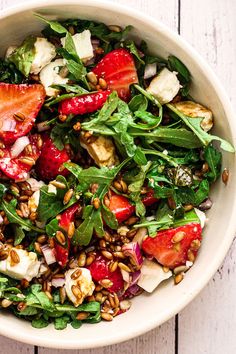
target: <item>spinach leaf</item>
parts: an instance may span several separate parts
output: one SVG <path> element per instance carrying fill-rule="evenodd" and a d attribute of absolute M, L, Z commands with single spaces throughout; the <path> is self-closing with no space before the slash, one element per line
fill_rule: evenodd
<path fill-rule="evenodd" d="M 32 327 L 40 329 L 40 328 L 44 328 L 48 326 L 49 322 L 46 320 L 42 318 L 35 318 L 37 319 L 33 319 L 31 323 Z"/>
<path fill-rule="evenodd" d="M 65 315 L 64 316 L 60 316 L 62 317 L 55 318 L 54 322 L 54 326 L 56 330 L 62 330 L 66 328 L 68 323 L 71 321 L 69 316 Z"/>
<path fill-rule="evenodd" d="M 181 90 L 180 91 L 183 97 L 184 96 L 188 96 L 190 83 L 191 83 L 191 75 L 188 69 L 187 68 L 177 57 L 173 56 L 169 56 L 168 59 L 168 67 L 171 71 L 175 71 L 178 72 L 178 79 L 179 79 L 182 86 Z"/>
<path fill-rule="evenodd" d="M 178 116 L 193 132 L 198 138 L 201 141 L 202 145 L 206 146 L 211 142 L 215 140 L 219 141 L 222 149 L 229 152 L 235 152 L 235 150 L 233 146 L 228 142 L 221 138 L 220 137 L 209 134 L 206 132 L 201 128 L 201 124 L 202 118 L 195 118 L 189 117 L 184 114 L 178 110 L 172 105 L 170 104 L 165 105 Z"/>
<path fill-rule="evenodd" d="M 35 49 L 34 45 L 36 40 L 36 38 L 32 36 L 28 36 L 24 41 L 21 46 L 16 49 L 10 56 L 8 59 L 9 61 L 14 63 L 17 68 L 24 76 L 28 77 L 28 76 L 30 72 L 31 66 L 35 56 Z"/>

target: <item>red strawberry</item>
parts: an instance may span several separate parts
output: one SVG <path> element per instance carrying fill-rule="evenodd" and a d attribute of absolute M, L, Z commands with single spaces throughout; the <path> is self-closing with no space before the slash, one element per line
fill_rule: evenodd
<path fill-rule="evenodd" d="M 0 83 L 0 136 L 7 145 L 13 142 L 19 137 L 26 135 L 32 128 L 34 122 L 39 111 L 41 107 L 44 102 L 45 96 L 45 91 L 43 86 L 39 84 L 28 85 L 24 84 L 17 85 L 13 84 Z"/>
<path fill-rule="evenodd" d="M 158 262 L 164 266 L 168 267 L 172 269 L 176 267 L 181 265 L 185 265 L 186 261 L 190 259 L 189 256 L 191 255 L 196 256 L 200 244 L 202 228 L 199 223 L 191 223 L 186 225 L 171 229 L 160 231 L 157 234 L 155 238 L 148 237 L 143 241 L 142 245 L 142 249 L 149 255 L 155 257 Z M 181 241 L 175 242 L 174 237 L 177 239 L 183 237 Z"/>
<path fill-rule="evenodd" d="M 148 190 L 148 194 L 147 192 L 142 199 L 143 204 L 146 206 L 150 206 L 157 202 L 159 199 L 155 197 L 154 196 L 154 190 L 150 190 L 149 192 Z"/>
<path fill-rule="evenodd" d="M 105 90 L 107 91 L 101 91 L 93 93 L 67 99 L 61 102 L 59 106 L 59 113 L 62 115 L 67 115 L 71 114 L 76 115 L 81 115 L 94 112 L 101 108 L 106 101 L 108 97 L 111 92 L 110 90 Z"/>
<path fill-rule="evenodd" d="M 32 151 L 28 150 L 26 153 L 25 148 L 17 157 L 13 158 L 11 156 L 11 147 L 6 147 L 8 148 L 1 149 L 0 153 L 3 155 L 0 159 L 0 170 L 7 176 L 15 180 L 25 180 L 27 177 L 29 172 L 34 165 L 40 154 L 40 148 L 38 143 L 39 135 L 36 134 L 29 136 L 29 138 Z"/>
<path fill-rule="evenodd" d="M 126 220 L 135 212 L 135 208 L 130 202 L 127 198 L 121 195 L 113 194 L 110 199 L 109 209 L 114 213 L 118 222 L 119 223 L 120 223 Z"/>
<path fill-rule="evenodd" d="M 119 223 L 120 223 L 126 220 L 135 213 L 135 206 L 130 203 L 129 199 L 121 195 L 118 195 L 113 193 L 110 199 L 109 209 L 114 213 L 118 222 Z M 143 197 L 142 202 L 143 202 L 145 206 L 149 206 L 153 204 L 158 201 L 158 199 L 154 197 L 154 192 L 155 191 L 151 190 Z"/>
<path fill-rule="evenodd" d="M 92 264 L 88 267 L 91 273 L 93 280 L 97 281 L 97 282 L 103 279 L 109 279 L 113 284 L 110 288 L 106 289 L 111 292 L 116 292 L 116 293 L 124 289 L 124 283 L 122 275 L 120 270 L 118 267 L 114 272 L 110 272 L 108 265 L 108 260 L 99 255 L 98 254 Z"/>
<path fill-rule="evenodd" d="M 69 224 L 75 220 L 75 215 L 78 209 L 78 204 L 74 204 L 63 212 L 60 217 L 59 226 L 65 230 L 67 233 L 69 226 Z M 68 260 L 69 253 L 70 247 L 70 240 L 68 237 L 66 246 L 63 246 L 57 243 L 55 243 L 55 247 L 56 259 L 58 263 L 62 266 L 65 266 Z"/>
<path fill-rule="evenodd" d="M 100 78 L 104 78 L 110 90 L 116 90 L 120 98 L 126 101 L 128 101 L 130 97 L 130 85 L 138 82 L 138 78 L 134 60 L 132 55 L 126 49 L 120 48 L 112 51 L 105 55 L 93 70 L 94 73 Z"/>
<path fill-rule="evenodd" d="M 38 175 L 44 180 L 51 180 L 55 178 L 58 174 L 65 176 L 68 174 L 68 170 L 64 169 L 62 169 L 64 163 L 69 161 L 70 157 L 66 149 L 61 150 L 57 149 L 52 140 L 48 135 L 45 135 L 41 155 L 37 163 L 36 167 Z"/>

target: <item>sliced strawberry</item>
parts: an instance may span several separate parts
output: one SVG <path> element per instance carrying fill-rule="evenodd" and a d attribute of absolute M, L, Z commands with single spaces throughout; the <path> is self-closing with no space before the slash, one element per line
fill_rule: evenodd
<path fill-rule="evenodd" d="M 67 99 L 61 102 L 59 106 L 59 113 L 62 115 L 67 115 L 71 114 L 76 115 L 82 115 L 87 113 L 91 113 L 96 111 L 102 107 L 106 101 L 108 97 L 111 92 L 110 90 L 105 90 L 107 91 L 101 91 L 93 93 Z"/>
<path fill-rule="evenodd" d="M 67 162 L 71 159 L 66 149 L 61 150 L 57 149 L 52 140 L 48 135 L 44 135 L 44 141 L 40 158 L 38 160 L 36 167 L 37 172 L 40 178 L 44 180 L 51 180 L 55 178 L 58 174 L 65 176 L 68 174 L 68 170 L 64 169 L 63 168 L 63 163 Z"/>
<path fill-rule="evenodd" d="M 142 199 L 143 204 L 146 206 L 150 206 L 157 202 L 159 199 L 155 197 L 154 196 L 154 190 L 150 190 L 149 192 L 148 190 L 148 194 L 147 192 Z"/>
<path fill-rule="evenodd" d="M 121 195 L 113 194 L 110 199 L 109 209 L 114 213 L 118 222 L 119 223 L 120 223 L 126 220 L 135 212 L 135 208 L 130 202 L 127 198 Z"/>
<path fill-rule="evenodd" d="M 191 223 L 186 225 L 171 229 L 161 231 L 157 233 L 156 237 L 152 238 L 148 237 L 144 240 L 142 244 L 142 248 L 145 252 L 147 254 L 156 258 L 157 261 L 164 266 L 168 267 L 172 269 L 178 266 L 183 265 L 190 259 L 189 256 L 196 256 L 200 244 L 202 228 L 199 223 Z M 180 240 L 178 242 L 178 236 Z"/>
<path fill-rule="evenodd" d="M 7 147 L 1 150 L 2 157 L 0 159 L 0 170 L 8 177 L 17 181 L 24 180 L 27 178 L 29 172 L 39 157 L 41 152 L 40 147 L 38 143 L 39 136 L 40 135 L 37 134 L 29 136 L 30 146 L 31 144 L 31 149 L 24 149 L 17 157 L 11 158 L 11 147 Z"/>
<path fill-rule="evenodd" d="M 115 293 L 122 291 L 124 288 L 124 283 L 122 275 L 120 270 L 118 267 L 114 272 L 110 272 L 108 264 L 108 260 L 101 256 L 102 255 L 97 255 L 95 259 L 92 264 L 88 267 L 91 273 L 93 280 L 97 281 L 97 282 L 103 279 L 109 279 L 113 284 L 110 288 L 106 289 L 110 292 L 117 292 Z"/>
<path fill-rule="evenodd" d="M 25 135 L 31 130 L 34 122 L 39 111 L 41 107 L 44 102 L 45 96 L 45 91 L 43 86 L 39 84 L 28 85 L 24 84 L 17 85 L 13 84 L 0 83 L 0 138 L 7 144 L 14 142 L 17 138 Z"/>
<path fill-rule="evenodd" d="M 75 220 L 75 215 L 78 209 L 78 204 L 74 204 L 63 212 L 60 217 L 59 226 L 65 230 L 67 233 L 70 223 Z M 65 266 L 68 261 L 70 246 L 70 240 L 68 237 L 66 246 L 63 246 L 57 243 L 55 243 L 55 247 L 56 259 L 59 265 L 64 266 Z"/>
<path fill-rule="evenodd" d="M 130 97 L 130 85 L 138 82 L 138 78 L 134 60 L 132 55 L 126 49 L 120 48 L 112 51 L 105 55 L 93 70 L 94 73 L 100 78 L 104 78 L 110 90 L 116 90 L 120 98 L 126 101 L 128 101 Z"/>
<path fill-rule="evenodd" d="M 118 194 L 113 193 L 110 199 L 109 209 L 114 213 L 118 222 L 119 223 L 120 223 L 126 220 L 135 213 L 135 206 L 130 203 L 129 199 L 121 195 L 116 195 Z M 145 206 L 149 206 L 157 202 L 159 199 L 155 198 L 154 196 L 154 192 L 155 191 L 151 190 L 142 198 L 142 202 L 143 202 Z"/>

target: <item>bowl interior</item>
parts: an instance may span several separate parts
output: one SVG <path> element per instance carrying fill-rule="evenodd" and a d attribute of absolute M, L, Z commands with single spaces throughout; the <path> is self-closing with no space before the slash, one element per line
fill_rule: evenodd
<path fill-rule="evenodd" d="M 235 158 L 233 154 L 223 153 L 223 167 L 230 168 L 230 177 L 227 187 L 219 181 L 210 193 L 215 206 L 208 213 L 209 221 L 204 231 L 204 238 L 202 247 L 194 267 L 187 273 L 183 282 L 176 286 L 170 281 L 163 284 L 151 295 L 141 295 L 133 300 L 132 308 L 126 313 L 118 317 L 111 323 L 102 322 L 96 325 L 85 325 L 78 331 L 69 327 L 63 331 L 56 331 L 52 326 L 45 329 L 37 330 L 32 328 L 30 324 L 6 314 L 1 314 L 0 333 L 7 336 L 32 344 L 62 348 L 87 348 L 116 343 L 136 336 L 162 323 L 183 308 L 202 288 L 208 281 L 222 261 L 232 240 L 235 223 L 233 214 L 235 210 L 234 190 L 236 185 Z M 102 21 L 107 24 L 130 25 L 134 27 L 133 36 L 146 41 L 154 54 L 162 56 L 173 54 L 182 60 L 188 67 L 193 77 L 193 83 L 191 93 L 196 100 L 212 109 L 216 121 L 215 133 L 235 143 L 235 137 L 233 133 L 233 118 L 228 101 L 214 76 L 199 56 L 184 42 L 161 25 L 137 13 L 113 4 L 93 1 L 60 1 L 56 2 L 52 0 L 50 4 L 32 5 L 26 5 L 21 10 L 9 12 L 7 17 L 3 16 L 0 22 L 0 32 L 5 34 L 1 39 L 1 56 L 9 45 L 17 44 L 29 34 L 39 33 L 44 25 L 32 15 L 37 12 L 51 19 L 75 18 L 76 17 Z"/>

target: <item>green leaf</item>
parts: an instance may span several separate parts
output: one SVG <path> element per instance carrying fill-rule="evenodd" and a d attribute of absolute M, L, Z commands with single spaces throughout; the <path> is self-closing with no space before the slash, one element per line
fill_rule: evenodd
<path fill-rule="evenodd" d="M 2 199 L 4 195 L 7 190 L 6 186 L 2 184 L 0 184 L 0 201 Z"/>
<path fill-rule="evenodd" d="M 155 128 L 161 123 L 162 119 L 162 118 L 158 116 L 154 116 L 152 113 L 145 111 L 136 111 L 134 114 L 136 118 L 138 118 L 144 122 L 145 124 L 138 123 L 130 125 L 133 127 L 137 127 L 139 129 L 146 130 L 150 130 Z"/>
<path fill-rule="evenodd" d="M 189 71 L 187 68 L 177 57 L 173 56 L 169 56 L 168 59 L 168 66 L 171 71 L 175 71 L 178 72 L 178 76 L 179 78 L 181 83 L 184 84 L 189 83 L 191 79 L 191 76 Z"/>
<path fill-rule="evenodd" d="M 56 21 L 52 21 L 48 20 L 40 15 L 39 14 L 35 14 L 35 18 L 36 17 L 42 21 L 48 24 L 54 32 L 61 34 L 65 34 L 67 33 L 67 29 L 58 22 Z"/>
<path fill-rule="evenodd" d="M 148 105 L 147 98 L 141 94 L 137 94 L 139 95 L 135 95 L 130 101 L 128 105 L 129 105 L 129 109 L 133 112 L 138 111 L 146 111 Z"/>
<path fill-rule="evenodd" d="M 14 84 L 19 84 L 23 82 L 23 77 L 22 73 L 18 70 L 14 63 L 8 61 L 1 58 L 0 59 L 0 82 L 4 82 Z"/>
<path fill-rule="evenodd" d="M 230 152 L 235 152 L 235 150 L 233 146 L 229 143 L 220 137 L 209 134 L 202 129 L 201 127 L 201 123 L 203 118 L 195 118 L 189 117 L 184 114 L 178 110 L 172 105 L 167 103 L 167 107 L 172 111 L 180 118 L 181 118 L 184 123 L 191 129 L 198 138 L 201 141 L 202 145 L 206 146 L 211 142 L 215 140 L 220 141 L 220 145 L 223 150 Z"/>
<path fill-rule="evenodd" d="M 129 130 L 129 134 L 134 137 L 141 137 L 143 136 L 150 144 L 154 141 L 159 142 L 175 145 L 176 146 L 185 148 L 190 149 L 198 148 L 202 146 L 202 145 L 201 141 L 197 138 L 195 134 L 185 129 L 178 129 L 159 127 L 148 133 L 144 132 L 141 130 L 133 128 Z"/>
<path fill-rule="evenodd" d="M 55 310 L 55 306 L 54 304 L 47 296 L 42 290 L 42 286 L 39 284 L 32 284 L 30 288 L 29 293 L 26 297 L 26 301 L 27 305 L 33 306 L 38 304 L 42 307 L 41 308 L 47 311 L 53 311 Z"/>
<path fill-rule="evenodd" d="M 24 75 L 25 75 L 27 78 L 30 72 L 31 66 L 35 56 L 35 49 L 34 45 L 36 40 L 36 38 L 32 36 L 28 36 L 24 41 L 21 46 L 16 49 L 11 55 L 8 59 L 9 61 L 14 63 L 19 71 Z"/>
<path fill-rule="evenodd" d="M 190 211 L 185 213 L 183 218 L 179 219 L 176 219 L 174 222 L 173 227 L 177 227 L 192 223 L 199 223 L 200 221 L 195 211 L 193 210 Z"/>
<path fill-rule="evenodd" d="M 71 322 L 71 326 L 75 329 L 79 329 L 82 325 L 82 321 L 76 320 L 76 319 Z"/>
<path fill-rule="evenodd" d="M 205 148 L 204 153 L 204 157 L 206 161 L 208 164 L 210 171 L 206 173 L 206 175 L 209 181 L 214 182 L 215 182 L 220 175 L 221 171 L 222 156 L 221 152 L 220 152 L 210 145 L 209 145 Z"/>
<path fill-rule="evenodd" d="M 48 186 L 42 186 L 40 190 L 40 196 L 38 208 L 37 210 L 38 214 L 39 220 L 44 221 L 46 221 L 57 216 L 60 213 L 76 202 L 76 198 L 72 197 L 68 204 L 66 205 L 63 204 L 63 196 L 66 192 L 68 190 L 57 190 L 57 194 L 48 192 Z"/>
<path fill-rule="evenodd" d="M 28 219 L 24 219 L 18 216 L 18 215 L 16 212 L 16 207 L 17 201 L 14 199 L 13 199 L 9 202 L 7 202 L 3 200 L 1 204 L 1 209 L 5 212 L 8 219 L 10 223 L 17 224 L 21 226 L 23 230 L 27 230 L 26 231 L 32 230 L 37 232 L 42 233 L 46 230 L 42 229 L 41 229 L 33 225 L 32 224 Z"/>
<path fill-rule="evenodd" d="M 142 148 L 141 147 L 137 147 L 137 150 L 136 148 L 134 156 L 133 158 L 136 163 L 136 164 L 141 165 L 145 165 L 147 164 L 147 160 L 144 152 Z"/>
<path fill-rule="evenodd" d="M 32 327 L 40 329 L 40 328 L 44 328 L 48 326 L 49 322 L 42 318 L 38 318 L 40 319 L 33 319 L 31 323 Z"/>
<path fill-rule="evenodd" d="M 108 208 L 103 204 L 102 207 L 102 217 L 104 221 L 107 226 L 114 230 L 117 230 L 118 226 L 118 223 L 115 214 Z"/>
<path fill-rule="evenodd" d="M 210 188 L 208 180 L 204 179 L 206 180 L 201 181 L 199 185 L 198 189 L 195 194 L 195 203 L 193 203 L 197 206 L 201 203 L 206 199 L 208 198 Z"/>
<path fill-rule="evenodd" d="M 54 322 L 54 326 L 56 330 L 62 330 L 66 328 L 68 323 L 70 322 L 70 317 L 68 316 L 60 316 L 62 317 L 55 318 Z"/>
<path fill-rule="evenodd" d="M 124 44 L 127 49 L 129 49 L 129 50 L 142 65 L 145 65 L 145 63 L 140 56 L 139 52 L 134 42 L 134 41 L 129 40 L 131 41 L 124 42 L 126 43 Z"/>
<path fill-rule="evenodd" d="M 23 229 L 20 225 L 14 224 L 13 228 L 14 232 L 14 246 L 16 246 L 20 244 L 23 240 L 25 237 L 25 233 Z"/>
<path fill-rule="evenodd" d="M 64 164 L 64 165 L 68 171 L 70 171 L 77 179 L 78 177 L 83 170 L 79 165 L 72 162 L 67 162 L 65 163 Z"/>
<path fill-rule="evenodd" d="M 50 237 L 54 237 L 57 231 L 60 230 L 58 219 L 54 218 L 56 219 L 52 219 L 46 226 L 46 234 Z"/>

